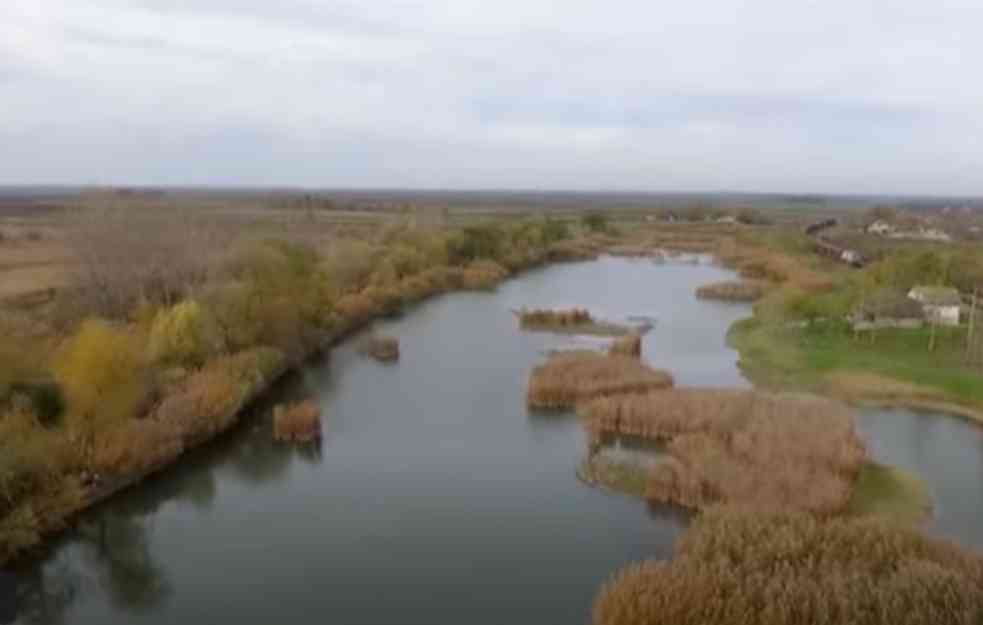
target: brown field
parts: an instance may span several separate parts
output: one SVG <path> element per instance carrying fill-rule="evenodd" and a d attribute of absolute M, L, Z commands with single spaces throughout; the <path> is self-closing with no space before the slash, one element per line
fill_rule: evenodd
<path fill-rule="evenodd" d="M 706 389 L 675 389 L 653 393 L 599 398 L 581 406 L 579 413 L 585 418 L 585 425 L 594 435 L 607 432 L 637 435 L 666 443 L 671 459 L 654 467 L 646 497 L 699 509 L 717 503 L 743 504 L 762 509 L 794 509 L 827 515 L 840 513 L 847 505 L 864 459 L 864 447 L 856 434 L 851 413 L 842 404 L 812 396 L 771 394 L 749 391 Z"/>

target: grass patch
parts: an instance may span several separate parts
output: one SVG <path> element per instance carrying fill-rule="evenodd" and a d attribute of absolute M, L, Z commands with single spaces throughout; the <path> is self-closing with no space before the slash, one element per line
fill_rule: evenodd
<path fill-rule="evenodd" d="M 814 322 L 803 327 L 764 322 L 755 318 L 735 323 L 729 334 L 729 343 L 739 351 L 742 370 L 755 382 L 770 387 L 786 387 L 835 393 L 848 399 L 881 399 L 903 402 L 905 398 L 943 400 L 976 407 L 983 406 L 983 386 L 980 382 L 980 373 L 965 364 L 964 332 L 961 328 L 937 329 L 935 350 L 928 351 L 931 328 L 879 330 L 872 343 L 869 337 L 856 338 L 846 325 L 836 322 Z M 885 379 L 894 382 L 885 386 Z"/>
<path fill-rule="evenodd" d="M 915 476 L 896 468 L 882 465 L 872 462 L 866 462 L 863 467 L 858 478 L 846 510 L 848 514 L 859 516 L 877 516 L 886 518 L 902 523 L 915 525 L 925 520 L 931 512 L 931 501 L 924 483 Z"/>
<path fill-rule="evenodd" d="M 641 464 L 627 461 L 618 461 L 598 455 L 592 455 L 581 463 L 577 469 L 577 477 L 583 482 L 592 486 L 599 486 L 612 491 L 636 497 L 644 497 L 648 486 L 651 470 Z"/>

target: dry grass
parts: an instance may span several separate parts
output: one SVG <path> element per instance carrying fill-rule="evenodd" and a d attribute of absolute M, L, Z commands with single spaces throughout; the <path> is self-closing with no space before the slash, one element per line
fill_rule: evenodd
<path fill-rule="evenodd" d="M 632 328 L 624 325 L 598 321 L 585 309 L 572 308 L 574 309 L 522 309 L 515 312 L 520 324 L 520 328 L 527 331 L 548 332 L 605 336 L 623 336 L 632 332 Z"/>
<path fill-rule="evenodd" d="M 380 362 L 394 362 L 398 360 L 400 356 L 400 346 L 399 341 L 396 337 L 382 336 L 371 336 L 364 340 L 359 350 L 364 354 L 369 356 Z"/>
<path fill-rule="evenodd" d="M 633 333 L 626 336 L 616 339 L 610 346 L 608 353 L 613 356 L 625 356 L 640 359 L 642 350 L 642 335 Z"/>
<path fill-rule="evenodd" d="M 628 393 L 641 393 L 672 387 L 673 379 L 669 373 L 651 368 L 632 357 L 620 355 L 611 356 L 590 352 L 580 351 L 554 354 L 545 364 L 535 367 L 530 376 L 527 397 L 528 405 L 533 408 L 552 409 L 570 408 L 585 400 Z"/>
<path fill-rule="evenodd" d="M 320 408 L 313 400 L 307 400 L 290 405 L 279 405 L 274 408 L 273 430 L 275 439 L 281 441 L 307 442 L 318 439 L 321 435 Z"/>
<path fill-rule="evenodd" d="M 710 284 L 699 287 L 696 292 L 697 298 L 741 302 L 752 302 L 762 297 L 764 293 L 764 285 L 751 281 L 725 281 Z"/>
<path fill-rule="evenodd" d="M 983 621 L 983 558 L 945 542 L 927 538 L 914 530 L 870 519 L 820 521 L 805 513 L 752 514 L 730 509 L 718 509 L 702 514 L 679 540 L 673 561 L 651 561 L 629 566 L 603 586 L 593 605 L 593 625 L 882 625 L 977 625 Z"/>
<path fill-rule="evenodd" d="M 864 448 L 856 433 L 850 412 L 842 404 L 816 397 L 799 395 L 775 395 L 750 391 L 695 389 L 677 389 L 651 394 L 601 398 L 584 405 L 580 411 L 592 433 L 613 432 L 641 436 L 668 443 L 667 450 L 671 458 L 654 469 L 647 495 L 651 499 L 698 509 L 718 502 L 744 504 L 764 509 L 792 509 L 832 515 L 845 509 L 864 459 Z"/>

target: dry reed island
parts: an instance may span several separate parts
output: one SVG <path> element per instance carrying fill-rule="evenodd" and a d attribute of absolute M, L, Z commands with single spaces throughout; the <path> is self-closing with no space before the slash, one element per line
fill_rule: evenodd
<path fill-rule="evenodd" d="M 646 262 L 665 262 L 677 253 L 704 254 L 738 271 L 741 283 L 703 286 L 700 297 L 755 302 L 749 318 L 734 325 L 728 336 L 756 390 L 675 388 L 671 372 L 652 369 L 643 360 L 639 328 L 609 326 L 584 311 L 520 311 L 530 330 L 602 334 L 613 337 L 609 351 L 556 354 L 533 369 L 526 395 L 530 408 L 575 411 L 592 442 L 609 435 L 634 435 L 664 448 L 666 460 L 642 471 L 587 460 L 585 478 L 644 499 L 687 507 L 697 514 L 668 561 L 640 561 L 617 573 L 597 592 L 592 618 L 596 625 L 670 624 L 983 623 L 983 558 L 954 544 L 925 536 L 919 528 L 930 506 L 918 478 L 869 461 L 844 401 L 933 406 L 983 421 L 983 332 L 979 332 L 975 295 L 983 284 L 983 248 L 972 241 L 914 244 L 909 239 L 872 238 L 847 220 L 818 237 L 808 223 L 823 216 L 780 213 L 720 216 L 705 209 L 506 214 L 460 214 L 431 221 L 434 211 L 336 211 L 264 198 L 195 202 L 82 194 L 43 218 L 0 221 L 0 563 L 29 556 L 45 537 L 65 527 L 78 512 L 160 470 L 236 424 L 243 409 L 288 372 L 375 320 L 442 292 L 492 288 L 507 277 L 547 263 L 586 260 L 608 251 Z M 284 406 L 270 425 L 271 434 L 292 442 L 320 436 L 322 415 L 314 404 Z M 907 294 L 926 284 L 956 292 L 956 325 L 930 313 L 912 325 Z M 398 357 L 398 344 L 383 340 L 372 349 L 382 361 Z"/>

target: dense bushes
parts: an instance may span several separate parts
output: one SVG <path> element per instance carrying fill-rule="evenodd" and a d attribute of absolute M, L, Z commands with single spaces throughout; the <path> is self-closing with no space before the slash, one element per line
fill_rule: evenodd
<path fill-rule="evenodd" d="M 700 516 L 678 542 L 674 559 L 667 562 L 652 561 L 627 567 L 602 588 L 594 603 L 593 618 L 594 625 L 729 625 L 736 622 L 751 625 L 825 625 L 858 624 L 885 625 L 928 624 L 974 625 L 983 621 L 983 559 L 947 543 L 926 538 L 917 531 L 869 519 L 820 521 L 804 513 L 769 513 L 717 508 Z"/>

